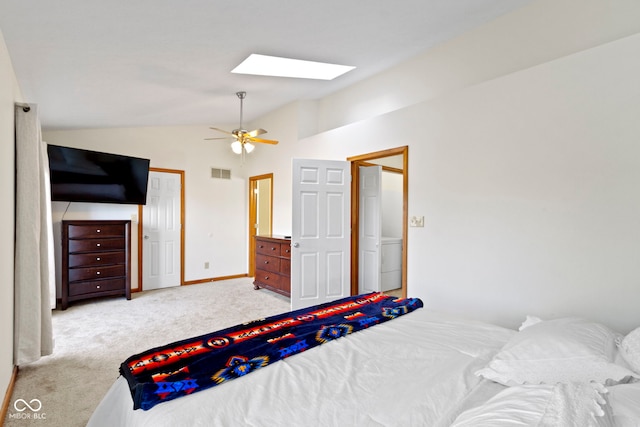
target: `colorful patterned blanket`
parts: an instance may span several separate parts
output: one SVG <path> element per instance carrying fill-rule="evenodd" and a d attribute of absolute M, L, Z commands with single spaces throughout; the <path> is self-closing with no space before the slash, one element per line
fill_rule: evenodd
<path fill-rule="evenodd" d="M 387 296 L 381 293 L 370 293 L 281 314 L 155 348 L 130 357 L 120 367 L 121 374 L 127 379 L 132 395 L 135 409 L 148 410 L 157 404 L 212 387 L 245 375 L 274 362 L 352 333 L 393 319 L 423 306 L 421 299 L 400 299 Z"/>

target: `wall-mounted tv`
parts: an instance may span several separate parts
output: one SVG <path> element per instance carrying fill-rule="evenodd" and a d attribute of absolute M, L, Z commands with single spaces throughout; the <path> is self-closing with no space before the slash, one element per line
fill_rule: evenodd
<path fill-rule="evenodd" d="M 150 161 L 146 159 L 54 145 L 48 145 L 47 150 L 49 159 L 51 190 L 51 201 L 89 202 L 98 203 L 133 204 L 146 205 L 147 185 Z"/>

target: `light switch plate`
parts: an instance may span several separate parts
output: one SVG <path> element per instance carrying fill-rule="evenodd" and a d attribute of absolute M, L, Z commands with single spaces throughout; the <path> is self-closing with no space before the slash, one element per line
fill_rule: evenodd
<path fill-rule="evenodd" d="M 411 216 L 410 219 L 410 224 L 408 224 L 412 227 L 424 227 L 424 216 Z"/>

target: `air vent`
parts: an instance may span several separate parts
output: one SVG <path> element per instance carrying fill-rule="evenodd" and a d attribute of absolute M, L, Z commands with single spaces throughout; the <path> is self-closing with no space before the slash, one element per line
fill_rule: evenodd
<path fill-rule="evenodd" d="M 211 170 L 211 174 L 212 178 L 223 179 L 231 180 L 231 170 L 227 169 L 213 168 Z"/>

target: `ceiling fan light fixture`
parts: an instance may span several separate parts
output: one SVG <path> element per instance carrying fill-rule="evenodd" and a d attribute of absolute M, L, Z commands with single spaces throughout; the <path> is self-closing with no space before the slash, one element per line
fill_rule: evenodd
<path fill-rule="evenodd" d="M 231 143 L 231 147 L 232 151 L 236 154 L 241 154 L 242 152 L 242 145 L 240 141 L 237 140 Z"/>
<path fill-rule="evenodd" d="M 240 120 L 239 127 L 230 132 L 213 127 L 209 128 L 224 133 L 236 139 L 230 145 L 233 152 L 242 156 L 242 160 L 244 163 L 245 154 L 251 153 L 254 150 L 255 146 L 252 142 L 257 143 L 272 144 L 273 145 L 278 144 L 278 141 L 269 139 L 257 138 L 257 136 L 268 132 L 261 128 L 250 131 L 245 131 L 242 124 L 243 112 L 243 101 L 246 95 L 245 91 L 236 92 L 236 94 L 240 100 Z M 215 139 L 226 139 L 224 138 L 204 138 L 208 140 Z"/>
<path fill-rule="evenodd" d="M 232 73 L 256 75 L 282 77 L 300 78 L 324 80 L 331 80 L 354 69 L 356 67 L 343 65 L 287 58 L 256 54 L 252 54 L 231 71 Z"/>

